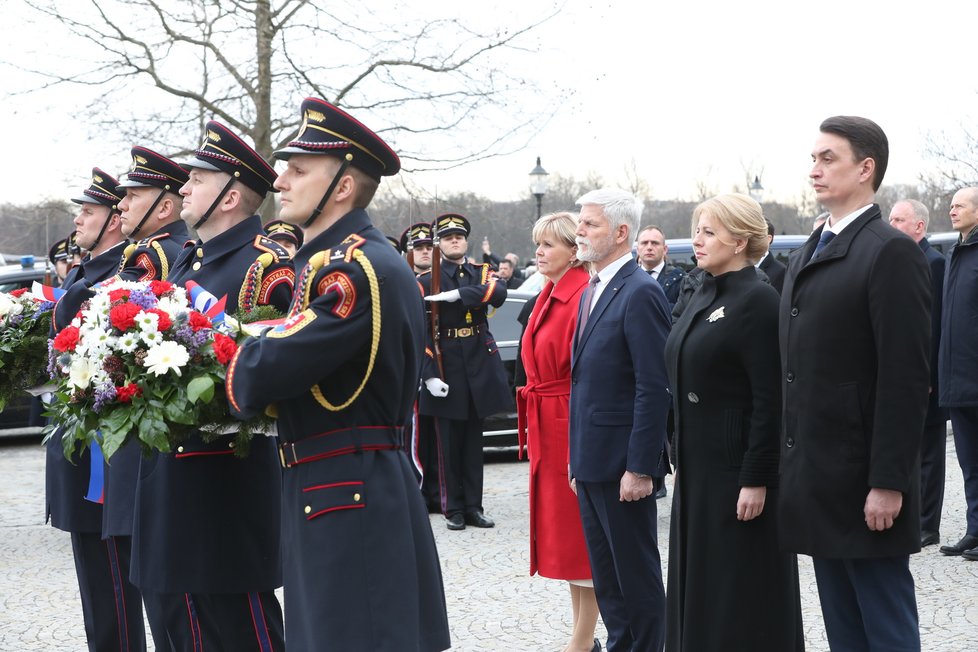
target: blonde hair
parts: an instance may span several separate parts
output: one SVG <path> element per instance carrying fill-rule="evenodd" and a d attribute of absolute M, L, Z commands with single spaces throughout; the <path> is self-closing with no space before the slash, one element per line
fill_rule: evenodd
<path fill-rule="evenodd" d="M 572 212 L 562 211 L 548 214 L 541 217 L 534 225 L 532 231 L 532 241 L 537 244 L 546 237 L 550 237 L 573 249 L 577 247 L 576 240 L 577 220 L 578 216 Z M 581 266 L 582 262 L 575 257 L 571 263 L 571 267 Z"/>
<path fill-rule="evenodd" d="M 714 197 L 699 204 L 693 211 L 691 222 L 691 237 L 695 237 L 696 226 L 701 216 L 707 215 L 714 219 L 736 238 L 746 240 L 745 253 L 748 260 L 754 265 L 768 249 L 768 227 L 760 204 L 749 196 L 742 194 L 726 194 Z"/>

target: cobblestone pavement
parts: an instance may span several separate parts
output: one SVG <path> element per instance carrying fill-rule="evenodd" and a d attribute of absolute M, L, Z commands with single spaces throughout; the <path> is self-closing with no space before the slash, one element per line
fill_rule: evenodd
<path fill-rule="evenodd" d="M 487 455 L 485 499 L 486 512 L 498 522 L 495 529 L 448 532 L 440 515 L 431 518 L 442 561 L 454 650 L 467 652 L 504 651 L 556 652 L 562 649 L 570 629 L 569 594 L 563 582 L 528 576 L 526 463 L 517 462 L 512 451 L 492 451 Z M 68 535 L 43 524 L 44 454 L 37 442 L 0 442 L 0 652 L 85 650 L 84 634 Z M 923 648 L 927 652 L 961 652 L 978 648 L 978 564 L 940 555 L 935 545 L 910 558 L 916 580 Z M 810 559 L 803 557 L 799 561 L 807 650 L 827 650 Z M 953 543 L 963 532 L 963 490 L 952 442 L 949 438 L 947 487 L 942 539 Z M 659 536 L 664 568 L 668 561 L 669 500 L 659 500 Z M 606 635 L 599 622 L 599 637 Z"/>

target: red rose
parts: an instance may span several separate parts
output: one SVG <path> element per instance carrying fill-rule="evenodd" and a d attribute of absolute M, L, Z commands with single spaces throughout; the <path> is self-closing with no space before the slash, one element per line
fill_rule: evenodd
<path fill-rule="evenodd" d="M 212 328 L 212 322 L 203 314 L 196 311 L 191 311 L 189 315 L 189 324 L 193 331 L 196 332 L 205 328 L 209 329 Z"/>
<path fill-rule="evenodd" d="M 130 303 L 124 303 L 111 308 L 109 313 L 110 321 L 114 327 L 121 332 L 125 332 L 135 325 L 135 317 L 141 310 L 140 306 Z"/>
<path fill-rule="evenodd" d="M 79 329 L 74 326 L 68 326 L 57 334 L 54 340 L 53 345 L 56 350 L 63 352 L 74 351 L 79 340 Z"/>
<path fill-rule="evenodd" d="M 134 383 L 126 384 L 128 385 L 116 387 L 117 395 L 117 400 L 122 403 L 130 403 L 134 397 L 142 396 L 142 390 L 140 386 Z"/>
<path fill-rule="evenodd" d="M 214 333 L 213 349 L 216 357 L 219 363 L 226 365 L 231 361 L 238 349 L 236 342 L 231 338 L 220 333 Z"/>
<path fill-rule="evenodd" d="M 147 311 L 147 313 L 158 315 L 158 331 L 162 332 L 168 330 L 172 325 L 172 320 L 166 311 L 156 308 L 152 308 Z"/>
<path fill-rule="evenodd" d="M 173 290 L 175 286 L 171 283 L 164 281 L 155 280 L 150 282 L 150 289 L 156 297 L 160 297 Z"/>
<path fill-rule="evenodd" d="M 121 300 L 128 300 L 130 295 L 130 290 L 120 288 L 112 291 L 109 294 L 110 303 L 114 303 Z"/>
<path fill-rule="evenodd" d="M 21 288 L 11 291 L 10 295 L 16 298 L 21 296 L 27 292 L 29 288 Z"/>

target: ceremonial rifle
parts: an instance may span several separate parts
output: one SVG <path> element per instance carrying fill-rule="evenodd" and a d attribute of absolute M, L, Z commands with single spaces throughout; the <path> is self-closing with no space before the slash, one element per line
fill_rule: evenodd
<path fill-rule="evenodd" d="M 440 306 L 440 301 L 430 301 L 430 318 L 433 346 L 433 352 L 437 365 L 440 379 L 444 380 L 444 373 L 442 356 L 440 348 L 440 326 L 439 322 Z M 431 294 L 436 295 L 440 293 L 441 279 L 441 261 L 440 240 L 436 227 L 433 223 L 432 234 L 431 288 Z"/>

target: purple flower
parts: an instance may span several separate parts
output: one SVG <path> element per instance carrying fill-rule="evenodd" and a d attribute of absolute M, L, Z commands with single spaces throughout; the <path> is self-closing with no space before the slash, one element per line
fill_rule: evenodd
<path fill-rule="evenodd" d="M 155 295 L 148 289 L 137 288 L 130 291 L 129 302 L 134 304 L 145 310 L 156 307 L 158 305 L 158 301 Z"/>
<path fill-rule="evenodd" d="M 100 412 L 105 405 L 115 400 L 117 396 L 117 392 L 116 387 L 110 382 L 101 384 L 95 388 L 93 408 L 95 412 Z"/>

